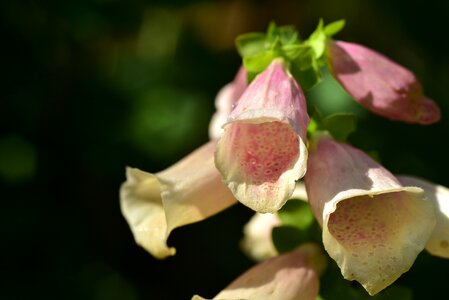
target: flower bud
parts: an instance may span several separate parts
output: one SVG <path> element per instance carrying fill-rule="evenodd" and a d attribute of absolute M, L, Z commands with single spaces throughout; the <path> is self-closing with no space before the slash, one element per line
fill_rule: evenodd
<path fill-rule="evenodd" d="M 328 56 L 330 69 L 334 76 L 354 99 L 366 108 L 377 114 L 390 119 L 410 123 L 416 123 L 424 125 L 435 123 L 440 120 L 440 109 L 434 101 L 423 95 L 423 91 L 420 83 L 412 72 L 392 61 L 378 52 L 357 44 L 340 41 L 328 41 Z"/>

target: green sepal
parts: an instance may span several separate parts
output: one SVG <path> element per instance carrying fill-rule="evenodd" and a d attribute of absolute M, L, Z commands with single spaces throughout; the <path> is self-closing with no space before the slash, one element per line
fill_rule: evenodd
<path fill-rule="evenodd" d="M 263 33 L 253 32 L 255 33 L 249 33 L 241 35 L 236 38 L 236 46 L 237 50 L 242 57 L 246 57 L 254 55 L 265 50 L 267 45 L 266 40 L 266 35 Z"/>
<path fill-rule="evenodd" d="M 276 52 L 276 51 L 271 50 L 268 50 L 261 52 L 251 56 L 245 57 L 243 59 L 243 64 L 248 74 L 248 82 L 251 82 L 257 74 L 261 73 L 262 71 L 266 69 L 273 59 L 277 57 Z"/>
<path fill-rule="evenodd" d="M 324 53 L 326 46 L 326 41 L 327 37 L 324 31 L 323 22 L 321 18 L 317 27 L 306 42 L 313 50 L 314 52 L 315 59 L 318 59 L 322 57 Z"/>
<path fill-rule="evenodd" d="M 278 27 L 279 36 L 281 44 L 284 45 L 288 45 L 299 44 L 300 41 L 298 33 L 293 25 L 286 25 L 288 26 L 284 26 Z"/>
<path fill-rule="evenodd" d="M 306 56 L 308 57 L 311 55 L 312 51 L 310 47 L 306 45 L 302 44 L 290 44 L 282 46 L 282 51 L 284 55 L 288 60 L 293 61 L 297 61 L 297 62 L 301 67 L 304 63 L 308 63 L 310 66 L 310 58 L 305 59 L 303 63 L 304 58 L 302 57 Z"/>
<path fill-rule="evenodd" d="M 336 113 L 323 118 L 320 125 L 321 129 L 326 130 L 337 140 L 342 141 L 346 141 L 347 137 L 356 130 L 356 118 L 354 114 L 350 113 Z"/>
<path fill-rule="evenodd" d="M 266 41 L 272 50 L 277 46 L 282 46 L 294 44 L 299 44 L 299 36 L 294 26 L 290 25 L 278 27 L 274 22 L 270 22 L 267 32 L 266 37 Z"/>
<path fill-rule="evenodd" d="M 326 25 L 324 28 L 324 32 L 327 37 L 331 37 L 339 32 L 344 28 L 346 23 L 345 19 L 340 19 L 342 20 L 335 21 Z"/>
<path fill-rule="evenodd" d="M 322 80 L 322 76 L 320 71 L 315 61 L 312 60 L 311 65 L 310 67 L 305 69 L 301 69 L 301 67 L 294 63 L 293 62 L 290 71 L 292 75 L 297 81 L 303 90 L 308 90 L 315 86 L 317 84 Z"/>

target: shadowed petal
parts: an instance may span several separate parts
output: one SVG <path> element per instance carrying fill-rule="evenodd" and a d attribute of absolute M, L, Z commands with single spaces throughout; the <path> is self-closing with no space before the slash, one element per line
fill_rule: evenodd
<path fill-rule="evenodd" d="M 445 258 L 449 258 L 449 188 L 420 179 L 406 176 L 398 176 L 398 178 L 402 184 L 412 186 L 417 186 L 424 189 L 426 196 L 433 202 L 436 216 L 436 226 L 429 240 L 426 245 L 426 250 L 433 255 Z"/>
<path fill-rule="evenodd" d="M 357 44 L 339 41 L 330 41 L 328 44 L 330 69 L 334 76 L 342 85 L 361 105 L 375 113 L 387 118 L 400 121 L 425 125 L 437 122 L 440 118 L 440 109 L 434 101 L 424 96 L 421 85 L 412 72 L 392 61 L 376 51 Z"/>
<path fill-rule="evenodd" d="M 324 256 L 318 246 L 313 244 L 306 244 L 291 252 L 266 260 L 250 269 L 239 277 L 212 299 L 221 300 L 235 300 L 239 299 L 256 300 L 262 299 L 267 300 L 315 300 L 318 294 L 319 286 L 318 274 L 324 268 L 326 261 Z M 205 299 L 195 295 L 191 300 L 198 300 Z"/>
<path fill-rule="evenodd" d="M 323 228 L 323 242 L 326 250 L 339 266 L 344 277 L 349 280 L 358 280 L 371 296 L 377 293 L 395 281 L 399 276 L 410 268 L 417 256 L 423 249 L 435 225 L 435 220 L 432 203 L 425 198 L 422 189 L 415 187 L 403 187 L 393 175 L 363 152 L 350 146 L 321 136 L 312 147 L 305 181 L 309 202 L 316 217 Z"/>
<path fill-rule="evenodd" d="M 223 132 L 222 126 L 225 124 L 230 113 L 235 106 L 236 103 L 248 85 L 247 82 L 247 73 L 244 67 L 241 66 L 236 76 L 232 82 L 226 85 L 219 91 L 215 100 L 216 112 L 213 116 L 209 125 L 209 136 L 211 140 L 219 139 Z"/>
<path fill-rule="evenodd" d="M 282 60 L 274 60 L 266 70 L 255 78 L 242 95 L 224 127 L 225 131 L 218 144 L 215 156 L 215 162 L 225 182 L 240 202 L 258 212 L 274 212 L 280 209 L 291 196 L 295 187 L 295 181 L 301 178 L 306 171 L 307 151 L 305 144 L 307 126 L 309 122 L 304 95 L 294 79 L 285 70 Z"/>
<path fill-rule="evenodd" d="M 166 242 L 171 231 L 178 227 L 202 220 L 228 207 L 236 202 L 228 188 L 222 184 L 220 176 L 214 165 L 213 158 L 215 147 L 215 142 L 209 142 L 198 149 L 174 165 L 163 171 L 155 174 L 150 174 L 134 168 L 127 168 L 127 181 L 121 186 L 120 197 L 121 210 L 133 233 L 136 242 L 157 258 L 161 259 L 175 254 L 175 248 L 167 246 Z"/>
<path fill-rule="evenodd" d="M 244 235 L 240 245 L 243 251 L 249 257 L 256 261 L 262 261 L 279 254 L 273 243 L 272 236 L 272 232 L 273 228 L 281 225 L 282 223 L 277 213 L 269 214 L 271 213 L 256 213 L 244 227 Z M 295 199 L 306 201 L 307 197 L 304 184 L 303 182 L 297 182 L 296 186 L 290 201 L 297 201 Z"/>
<path fill-rule="evenodd" d="M 272 230 L 273 228 L 281 225 L 281 221 L 276 213 L 272 214 L 268 213 L 264 214 L 256 213 L 244 227 L 244 236 L 241 242 L 242 250 L 251 258 L 257 261 L 262 261 L 271 257 L 278 255 L 278 252 L 275 247 L 272 240 Z"/>

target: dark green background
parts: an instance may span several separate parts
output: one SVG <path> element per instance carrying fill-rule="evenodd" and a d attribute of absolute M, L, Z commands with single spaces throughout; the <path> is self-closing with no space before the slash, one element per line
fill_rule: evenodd
<path fill-rule="evenodd" d="M 382 163 L 395 173 L 418 175 L 448 186 L 449 120 L 449 50 L 447 30 L 449 26 L 449 2 L 433 0 L 415 2 L 381 0 L 309 1 L 147 1 L 139 0 L 19 1 L 5 0 L 1 2 L 0 69 L 0 184 L 1 214 L 0 299 L 189 299 L 194 294 L 211 297 L 252 264 L 238 249 L 243 225 L 252 214 L 240 204 L 207 221 L 176 230 L 168 242 L 179 250 L 176 256 L 165 261 L 158 261 L 134 244 L 131 234 L 119 211 L 118 192 L 127 164 L 155 173 L 172 164 L 207 140 L 207 126 L 214 109 L 214 97 L 220 87 L 231 80 L 240 63 L 233 46 L 235 35 L 249 31 L 264 31 L 269 21 L 274 20 L 281 25 L 295 23 L 305 37 L 312 31 L 321 16 L 327 23 L 345 17 L 348 25 L 336 38 L 361 43 L 378 50 L 413 70 L 421 80 L 428 95 L 439 103 L 443 112 L 442 122 L 428 127 L 395 123 L 367 113 L 331 84 L 316 87 L 308 95 L 326 114 L 345 109 L 357 112 L 359 119 L 359 130 L 349 140 L 366 151 L 377 151 Z M 449 263 L 422 253 L 410 272 L 401 277 L 400 284 L 411 287 L 416 299 L 429 299 L 429 293 L 446 295 Z"/>

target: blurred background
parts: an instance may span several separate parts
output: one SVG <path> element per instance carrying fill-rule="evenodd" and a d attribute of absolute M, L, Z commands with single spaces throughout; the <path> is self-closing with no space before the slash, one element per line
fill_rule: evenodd
<path fill-rule="evenodd" d="M 415 72 L 422 82 L 427 95 L 438 102 L 444 112 L 441 123 L 426 127 L 392 122 L 370 114 L 356 104 L 329 78 L 306 95 L 326 114 L 349 109 L 358 115 L 359 128 L 349 141 L 367 151 L 376 151 L 382 163 L 395 173 L 416 175 L 448 186 L 449 152 L 449 46 L 447 35 L 449 24 L 449 1 L 430 0 L 413 3 L 403 0 L 341 0 L 267 1 L 133 0 L 21 1 L 5 0 L 0 3 L 1 17 L 0 164 L 1 214 L 0 299 L 189 299 L 194 294 L 212 297 L 252 263 L 238 250 L 243 226 L 253 213 L 239 204 L 211 219 L 175 230 L 168 243 L 177 247 L 178 255 L 163 261 L 157 261 L 136 245 L 119 209 L 118 191 L 128 165 L 152 172 L 163 170 L 208 140 L 208 123 L 214 111 L 214 97 L 221 86 L 231 81 L 241 62 L 234 48 L 235 36 L 250 31 L 265 31 L 269 21 L 274 20 L 280 25 L 295 24 L 305 38 L 313 31 L 320 17 L 327 23 L 342 18 L 347 19 L 347 26 L 336 38 L 361 43 L 382 52 Z M 435 295 L 446 291 L 449 262 L 422 253 L 410 271 L 398 282 L 413 289 L 414 299 L 427 299 L 430 291 Z"/>

